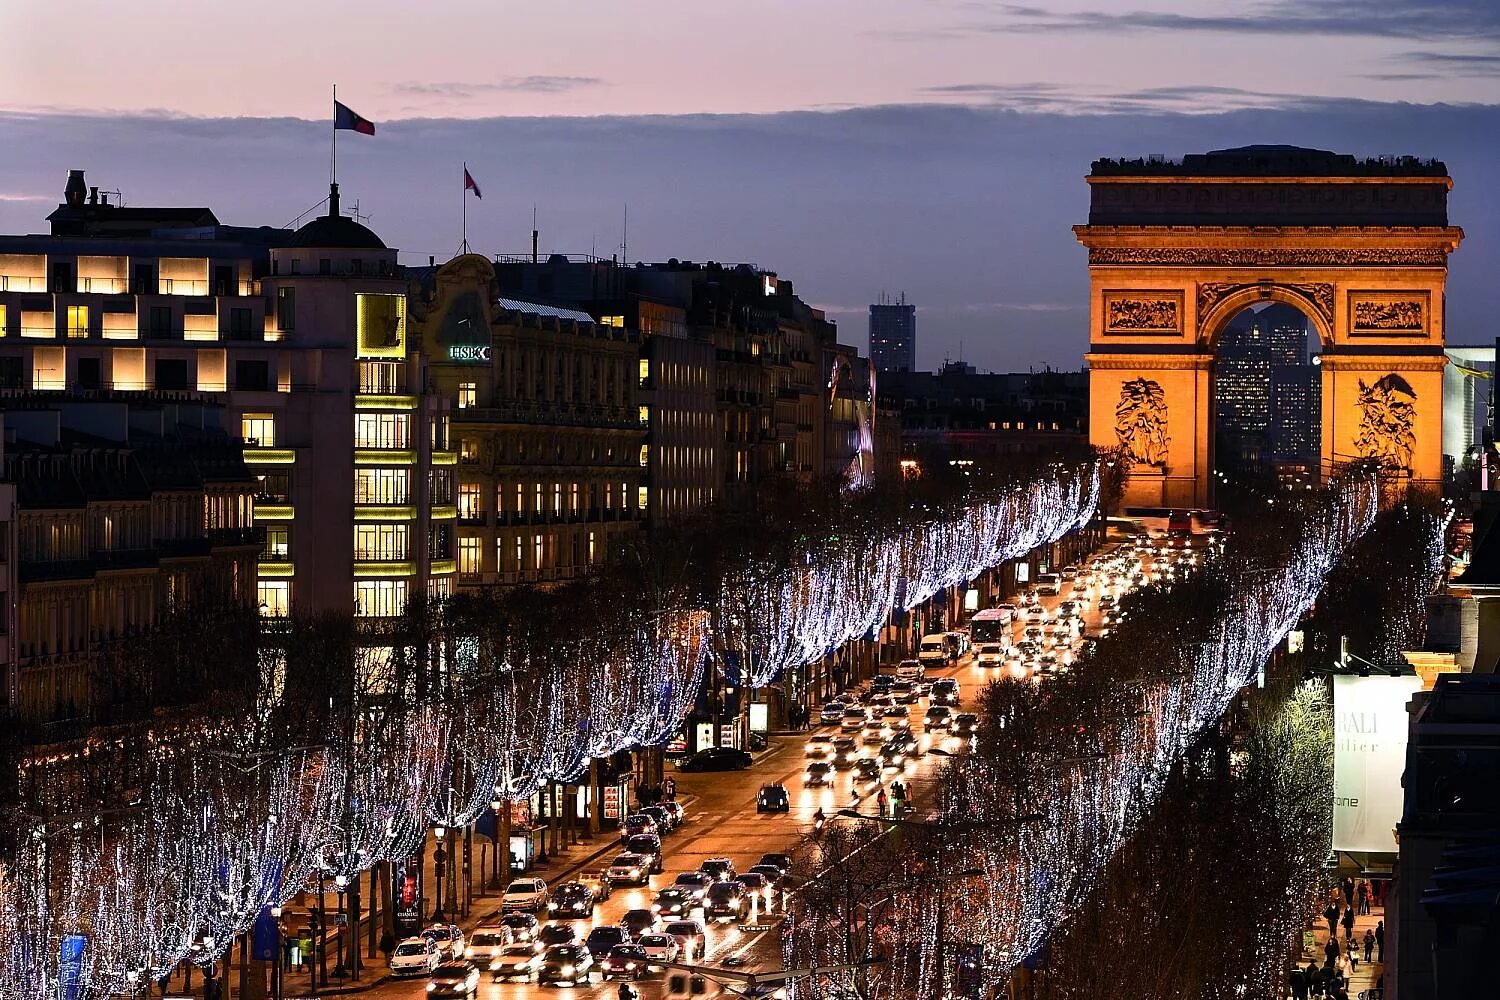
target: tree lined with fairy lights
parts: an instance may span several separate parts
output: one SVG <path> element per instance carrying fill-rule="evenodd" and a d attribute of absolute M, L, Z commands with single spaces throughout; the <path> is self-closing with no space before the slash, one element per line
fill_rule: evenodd
<path fill-rule="evenodd" d="M 934 822 L 969 830 L 968 838 L 944 845 L 959 853 L 958 865 L 983 872 L 963 895 L 918 886 L 892 909 L 890 962 L 866 987 L 871 997 L 907 995 L 919 983 L 918 995 L 945 995 L 955 988 L 952 942 L 983 945 L 983 980 L 996 990 L 1098 886 L 1106 864 L 1159 800 L 1177 764 L 1214 725 L 1314 600 L 1337 561 L 1374 520 L 1378 486 L 1373 472 L 1355 468 L 1321 491 L 1286 497 L 1257 524 L 1242 524 L 1219 561 L 1186 579 L 1123 600 L 1121 624 L 1063 675 L 1034 693 L 1002 681 L 984 695 L 985 721 L 975 754 L 949 763 L 941 777 L 942 795 Z M 805 908 L 794 912 L 786 947 L 788 965 L 830 964 L 832 942 L 817 932 L 825 919 Z M 837 977 L 800 986 L 802 994 L 829 998 L 855 986 Z"/>
<path fill-rule="evenodd" d="M 0 997 L 48 997 L 72 976 L 83 999 L 140 993 L 144 983 L 188 960 L 206 966 L 222 958 L 265 908 L 281 904 L 316 879 L 344 879 L 414 852 L 433 823 L 451 828 L 471 822 L 495 798 L 525 797 L 550 782 L 575 781 L 591 760 L 634 747 L 660 745 L 681 725 L 700 688 L 711 651 L 740 650 L 745 669 L 761 684 L 865 632 L 888 614 L 1089 522 L 1099 494 L 1098 463 L 1089 457 L 938 489 L 814 498 L 800 517 L 761 518 L 756 544 L 737 551 L 704 535 L 665 544 L 660 559 L 643 548 L 627 553 L 621 569 L 560 588 L 416 606 L 400 620 L 372 625 L 341 616 L 292 616 L 255 643 L 228 625 L 247 620 L 229 610 L 216 631 L 174 617 L 160 633 L 131 637 L 116 647 L 109 704 L 142 713 L 137 723 L 95 732 L 59 751 L 13 743 L 17 758 L 6 770 L 11 835 L 0 869 Z M 62 945 L 77 933 L 85 942 L 76 962 L 61 963 Z"/>

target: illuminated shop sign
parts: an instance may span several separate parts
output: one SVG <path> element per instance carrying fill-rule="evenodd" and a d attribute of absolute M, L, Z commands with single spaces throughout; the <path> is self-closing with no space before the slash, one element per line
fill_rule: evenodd
<path fill-rule="evenodd" d="M 448 349 L 448 356 L 450 361 L 462 363 L 483 363 L 491 361 L 491 347 L 487 345 L 466 345 L 451 345 Z"/>

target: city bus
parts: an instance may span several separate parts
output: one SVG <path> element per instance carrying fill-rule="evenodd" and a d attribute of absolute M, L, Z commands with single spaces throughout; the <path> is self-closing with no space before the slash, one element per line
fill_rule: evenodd
<path fill-rule="evenodd" d="M 992 608 L 977 612 L 970 621 L 970 638 L 975 651 L 975 663 L 980 666 L 999 666 L 1003 664 L 1005 650 L 1010 644 L 1010 633 L 1014 610 L 1007 608 Z"/>

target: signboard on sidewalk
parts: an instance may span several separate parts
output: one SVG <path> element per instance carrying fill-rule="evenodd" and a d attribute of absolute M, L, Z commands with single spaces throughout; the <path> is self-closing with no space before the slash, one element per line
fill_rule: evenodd
<path fill-rule="evenodd" d="M 608 785 L 603 788 L 603 819 L 620 819 L 620 785 Z"/>
<path fill-rule="evenodd" d="M 419 852 L 406 859 L 400 860 L 392 863 L 393 899 L 395 903 L 393 913 L 397 937 L 415 936 L 421 929 L 423 912 L 423 871 L 422 854 Z"/>
<path fill-rule="evenodd" d="M 1422 689 L 1422 680 L 1416 676 L 1334 676 L 1335 750 L 1333 849 L 1337 851 L 1396 853 L 1397 847 L 1393 831 L 1402 814 L 1403 799 L 1402 784 L 1408 735 L 1408 716 L 1406 708 L 1413 692 Z"/>

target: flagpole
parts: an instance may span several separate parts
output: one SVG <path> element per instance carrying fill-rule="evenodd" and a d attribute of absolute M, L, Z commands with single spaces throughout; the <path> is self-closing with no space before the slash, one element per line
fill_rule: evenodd
<path fill-rule="evenodd" d="M 331 132 L 332 136 L 331 153 L 331 184 L 336 184 L 336 149 L 337 127 L 337 113 L 336 82 L 332 86 L 334 104 L 332 121 L 333 125 Z"/>
<path fill-rule="evenodd" d="M 466 219 L 467 213 L 467 174 L 466 160 L 463 163 L 463 176 L 461 184 L 462 216 L 462 235 L 461 250 L 464 254 L 468 252 L 467 235 L 467 223 Z"/>

